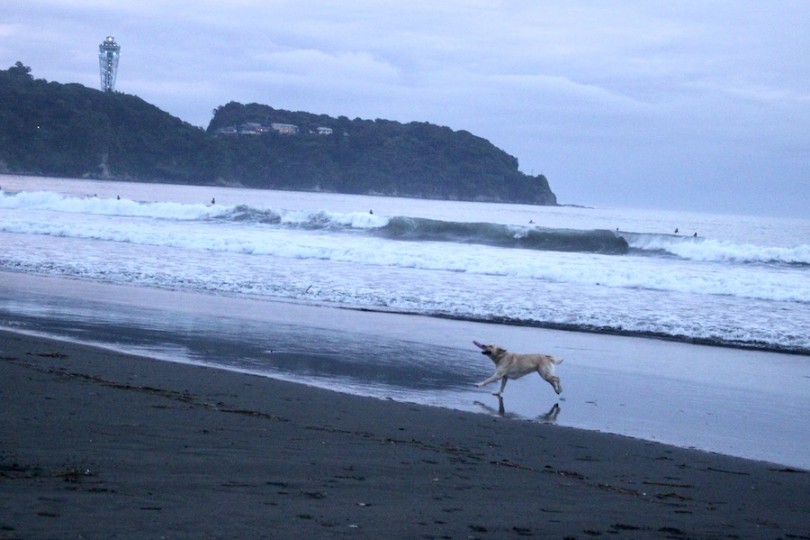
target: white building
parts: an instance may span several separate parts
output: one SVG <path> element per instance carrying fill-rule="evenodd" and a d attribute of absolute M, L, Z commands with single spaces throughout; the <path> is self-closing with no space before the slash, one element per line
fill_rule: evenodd
<path fill-rule="evenodd" d="M 298 125 L 279 123 L 272 123 L 271 128 L 278 133 L 283 134 L 289 134 L 291 135 L 298 134 Z"/>
<path fill-rule="evenodd" d="M 259 135 L 268 131 L 266 127 L 261 125 L 260 123 L 248 122 L 249 123 L 242 124 L 239 129 L 239 133 L 242 135 Z"/>

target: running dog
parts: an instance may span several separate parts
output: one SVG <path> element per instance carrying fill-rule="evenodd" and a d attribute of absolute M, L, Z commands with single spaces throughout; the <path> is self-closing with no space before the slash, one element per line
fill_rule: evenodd
<path fill-rule="evenodd" d="M 557 359 L 549 355 L 535 354 L 520 354 L 512 353 L 496 345 L 485 345 L 473 340 L 476 346 L 481 349 L 483 354 L 489 357 L 494 362 L 496 370 L 492 376 L 477 384 L 478 388 L 484 386 L 500 379 L 501 383 L 500 390 L 493 395 L 501 396 L 509 379 L 517 379 L 535 371 L 553 387 L 556 393 L 560 394 L 562 390 L 559 378 L 554 375 L 554 365 L 562 363 L 562 359 Z"/>

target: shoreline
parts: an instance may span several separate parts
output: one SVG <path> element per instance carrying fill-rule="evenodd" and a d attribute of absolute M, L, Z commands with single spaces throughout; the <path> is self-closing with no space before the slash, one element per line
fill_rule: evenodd
<path fill-rule="evenodd" d="M 0 538 L 161 535 L 171 538 L 208 536 L 219 538 L 254 537 L 456 537 L 553 536 L 590 537 L 600 534 L 619 534 L 634 538 L 757 537 L 810 537 L 805 508 L 810 475 L 803 470 L 603 433 L 339 393 L 266 378 L 133 356 L 73 343 L 2 331 L 0 351 L 3 438 L 0 442 L 0 486 L 6 510 L 0 520 Z"/>

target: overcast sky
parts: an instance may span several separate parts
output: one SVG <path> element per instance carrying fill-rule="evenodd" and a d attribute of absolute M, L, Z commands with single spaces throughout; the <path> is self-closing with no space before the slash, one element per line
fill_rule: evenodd
<path fill-rule="evenodd" d="M 34 78 L 99 88 L 98 44 L 111 34 L 122 47 L 116 90 L 137 96 L 194 125 L 207 127 L 214 108 L 232 101 L 353 118 L 426 121 L 482 136 L 518 159 L 523 172 L 546 175 L 560 203 L 617 207 L 639 207 L 809 217 L 810 201 L 810 4 L 807 0 L 762 2 L 753 0 L 613 1 L 529 0 L 291 1 L 269 0 L 2 0 L 0 7 L 0 68 L 6 69 L 18 61 L 32 68 Z"/>

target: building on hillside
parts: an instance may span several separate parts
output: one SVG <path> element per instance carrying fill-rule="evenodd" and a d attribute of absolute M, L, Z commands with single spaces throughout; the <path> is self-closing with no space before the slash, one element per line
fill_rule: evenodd
<path fill-rule="evenodd" d="M 216 135 L 224 135 L 228 136 L 243 135 L 251 136 L 274 132 L 281 134 L 294 135 L 299 133 L 299 129 L 297 125 L 280 123 L 272 123 L 270 127 L 257 122 L 247 122 L 237 126 L 225 126 L 216 130 Z"/>
<path fill-rule="evenodd" d="M 269 131 L 267 127 L 259 123 L 251 122 L 242 124 L 239 128 L 239 135 L 260 135 Z"/>
<path fill-rule="evenodd" d="M 238 129 L 234 126 L 225 126 L 227 127 L 218 128 L 216 131 L 217 135 L 235 136 L 239 134 Z"/>
<path fill-rule="evenodd" d="M 293 135 L 298 134 L 299 130 L 297 125 L 281 123 L 272 123 L 271 128 L 278 133 L 283 134 Z"/>

